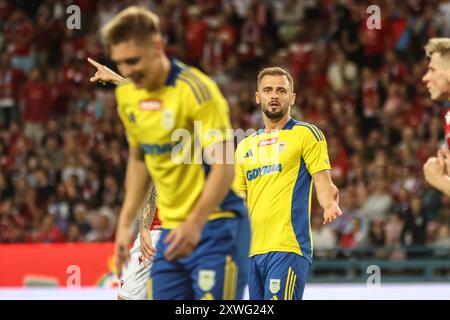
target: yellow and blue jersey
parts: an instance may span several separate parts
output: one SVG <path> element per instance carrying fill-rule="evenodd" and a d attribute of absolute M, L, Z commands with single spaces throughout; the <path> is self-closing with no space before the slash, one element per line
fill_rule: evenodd
<path fill-rule="evenodd" d="M 312 185 L 312 175 L 323 170 L 331 169 L 325 137 L 317 127 L 311 124 L 290 119 L 281 130 L 269 133 L 262 129 L 241 141 L 238 146 L 235 154 L 236 160 L 236 171 L 235 188 L 247 192 L 247 201 L 252 232 L 250 256 L 277 251 L 295 253 L 303 256 L 311 262 L 312 258 L 312 238 L 310 220 Z"/>
<path fill-rule="evenodd" d="M 203 160 L 202 151 L 211 144 L 229 139 L 227 135 L 230 125 L 228 104 L 214 81 L 197 69 L 183 64 L 176 60 L 171 60 L 171 67 L 169 75 L 164 86 L 155 91 L 139 89 L 130 81 L 124 81 L 115 89 L 118 106 L 118 113 L 125 127 L 129 144 L 142 150 L 145 156 L 145 163 L 154 182 L 158 195 L 156 203 L 160 220 L 163 228 L 171 229 L 176 227 L 185 220 L 202 193 L 210 167 Z M 210 220 L 221 218 L 231 218 L 245 213 L 243 199 L 230 190 L 229 194 L 210 216 Z"/>

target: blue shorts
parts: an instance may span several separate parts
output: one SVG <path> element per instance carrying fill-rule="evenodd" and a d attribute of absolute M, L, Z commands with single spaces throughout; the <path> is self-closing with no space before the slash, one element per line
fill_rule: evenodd
<path fill-rule="evenodd" d="M 163 229 L 160 238 L 156 246 L 157 251 L 151 271 L 151 289 L 150 296 L 156 300 L 191 300 L 195 299 L 214 300 L 229 300 L 242 299 L 244 289 L 248 279 L 248 258 L 250 242 L 250 228 L 248 218 L 239 217 L 230 219 L 220 219 L 209 221 L 205 226 L 202 232 L 200 241 L 197 247 L 190 256 L 171 262 L 167 261 L 163 255 L 168 245 L 163 242 L 170 230 Z"/>
<path fill-rule="evenodd" d="M 270 252 L 266 254 L 256 255 L 250 258 L 249 289 L 249 294 L 250 300 L 301 300 L 303 295 L 304 290 L 311 264 L 306 258 L 297 254 L 289 252 Z"/>

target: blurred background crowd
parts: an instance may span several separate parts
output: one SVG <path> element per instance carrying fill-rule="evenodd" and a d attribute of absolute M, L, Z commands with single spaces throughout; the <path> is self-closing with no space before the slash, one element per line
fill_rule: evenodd
<path fill-rule="evenodd" d="M 367 28 L 369 1 L 335 0 L 198 0 L 98 1 L 78 0 L 0 1 L 0 243 L 23 242 L 92 242 L 113 240 L 116 220 L 123 196 L 123 182 L 127 156 L 127 142 L 117 115 L 113 87 L 90 84 L 89 78 L 96 71 L 85 61 L 88 56 L 112 67 L 100 39 L 99 30 L 120 9 L 133 4 L 145 5 L 160 14 L 168 54 L 203 70 L 216 80 L 229 102 L 232 125 L 245 130 L 262 126 L 261 113 L 253 99 L 258 69 L 275 65 L 286 68 L 294 77 L 297 100 L 292 112 L 294 118 L 316 124 L 326 135 L 332 166 L 332 178 L 339 188 L 343 216 L 330 225 L 323 225 L 320 210 L 315 206 L 311 219 L 316 257 L 367 255 L 393 259 L 427 255 L 450 256 L 450 199 L 429 186 L 424 179 L 421 167 L 428 157 L 435 154 L 443 140 L 444 105 L 432 102 L 421 79 L 426 72 L 427 62 L 423 48 L 430 37 L 450 36 L 450 0 L 375 1 L 381 10 L 381 30 Z M 67 29 L 67 7 L 75 3 L 81 10 L 81 29 Z"/>

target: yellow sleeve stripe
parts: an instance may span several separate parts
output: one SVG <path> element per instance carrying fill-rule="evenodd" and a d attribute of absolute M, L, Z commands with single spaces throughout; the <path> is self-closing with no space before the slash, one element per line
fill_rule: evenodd
<path fill-rule="evenodd" d="M 226 259 L 225 266 L 224 279 L 223 296 L 223 300 L 235 300 L 236 298 L 237 276 L 237 266 L 230 256 L 227 256 Z"/>
<path fill-rule="evenodd" d="M 202 103 L 202 99 L 201 101 L 198 91 L 194 88 L 194 86 L 191 82 L 191 81 L 181 76 L 179 76 L 178 80 L 185 82 L 190 88 L 193 93 L 194 93 L 197 103 L 200 104 Z"/>

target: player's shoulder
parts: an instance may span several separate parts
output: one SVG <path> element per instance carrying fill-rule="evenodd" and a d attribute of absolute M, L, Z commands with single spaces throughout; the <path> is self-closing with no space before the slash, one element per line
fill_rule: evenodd
<path fill-rule="evenodd" d="M 207 75 L 195 67 L 189 66 L 184 64 L 180 62 L 177 62 L 181 69 L 176 79 L 175 85 L 177 89 L 193 94 L 198 104 L 203 104 L 215 99 L 220 95 L 218 88 L 215 82 Z"/>
<path fill-rule="evenodd" d="M 242 148 L 246 146 L 247 145 L 251 145 L 252 143 L 253 142 L 257 140 L 259 135 L 262 135 L 260 134 L 264 133 L 264 129 L 260 129 L 255 132 L 249 135 L 244 138 L 238 143 L 237 148 Z"/>
<path fill-rule="evenodd" d="M 292 120 L 290 124 L 291 129 L 296 133 L 299 133 L 300 135 L 308 137 L 313 138 L 318 141 L 324 141 L 325 139 L 324 135 L 320 129 L 314 124 L 307 122 L 291 119 Z"/>
<path fill-rule="evenodd" d="M 126 97 L 134 92 L 134 90 L 136 90 L 134 85 L 132 81 L 128 79 L 125 79 L 118 84 L 115 89 L 117 97 L 122 98 Z"/>

